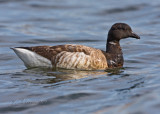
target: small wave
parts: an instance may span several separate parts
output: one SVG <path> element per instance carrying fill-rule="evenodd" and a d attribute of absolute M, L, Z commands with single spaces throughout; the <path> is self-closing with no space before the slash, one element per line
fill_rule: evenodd
<path fill-rule="evenodd" d="M 96 13 L 100 15 L 111 14 L 118 13 L 127 12 L 140 10 L 142 8 L 149 5 L 145 4 L 140 4 L 138 5 L 133 5 L 124 7 L 109 9 L 103 10 L 102 12 Z"/>

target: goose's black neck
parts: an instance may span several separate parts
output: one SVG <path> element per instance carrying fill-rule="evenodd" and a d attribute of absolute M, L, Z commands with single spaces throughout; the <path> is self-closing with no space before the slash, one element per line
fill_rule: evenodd
<path fill-rule="evenodd" d="M 123 65 L 124 59 L 123 61 L 123 56 L 122 49 L 121 49 L 119 41 L 107 41 L 106 50 L 106 58 L 108 63 L 108 67 L 111 68 L 118 67 L 122 67 Z"/>
<path fill-rule="evenodd" d="M 122 53 L 122 49 L 121 49 L 119 41 L 107 41 L 106 50 L 107 53 L 111 53 L 115 54 L 119 53 L 118 54 Z"/>

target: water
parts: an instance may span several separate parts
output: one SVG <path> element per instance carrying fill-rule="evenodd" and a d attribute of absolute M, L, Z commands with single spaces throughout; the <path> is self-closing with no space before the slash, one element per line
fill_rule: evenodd
<path fill-rule="evenodd" d="M 35 113 L 39 114 L 66 113 L 93 113 L 97 114 L 102 113 L 140 114 L 159 113 L 160 109 L 160 75 L 160 31 L 160 1 L 156 0 L 126 0 L 128 1 L 121 0 L 117 1 L 109 0 L 103 0 L 99 1 L 95 0 L 69 0 L 19 0 L 0 0 L 0 113 L 12 113 L 20 114 Z M 105 44 L 108 30 L 115 22 L 124 22 L 129 24 L 137 34 L 141 36 L 141 40 L 131 39 L 121 40 L 125 60 L 124 67 L 125 68 L 106 71 L 85 71 L 59 70 L 55 71 L 48 69 L 26 69 L 21 61 L 9 47 L 24 46 L 49 45 L 70 44 L 78 44 L 85 45 L 105 50 Z"/>

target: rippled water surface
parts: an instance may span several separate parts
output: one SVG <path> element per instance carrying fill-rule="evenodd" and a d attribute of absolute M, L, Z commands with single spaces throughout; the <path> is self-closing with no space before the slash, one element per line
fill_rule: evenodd
<path fill-rule="evenodd" d="M 160 113 L 160 30 L 160 0 L 125 0 L 114 1 L 112 0 L 59 0 L 0 0 L 0 113 L 17 113 L 21 114 L 34 113 L 40 114 L 49 113 L 93 113 L 98 114 L 102 113 L 127 114 L 141 114 Z M 121 40 L 125 60 L 124 67 L 125 68 L 105 71 L 85 71 L 59 70 L 55 71 L 50 69 L 26 69 L 21 61 L 9 47 L 24 46 L 49 45 L 70 44 L 81 44 L 105 50 L 105 48 L 107 33 L 112 24 L 117 22 L 124 22 L 129 24 L 135 32 L 141 36 L 140 40 L 131 39 Z"/>

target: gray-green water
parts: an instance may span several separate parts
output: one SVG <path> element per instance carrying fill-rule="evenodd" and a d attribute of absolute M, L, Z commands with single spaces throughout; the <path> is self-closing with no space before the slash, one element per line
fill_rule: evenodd
<path fill-rule="evenodd" d="M 39 0 L 0 0 L 0 113 L 13 113 L 17 114 L 28 113 L 47 114 L 58 113 L 97 113 L 95 114 L 104 113 L 115 114 L 119 113 L 124 114 L 141 114 L 160 113 L 160 30 L 160 0 L 121 0 L 117 1 L 109 0 Z M 141 40 L 130 39 L 122 40 L 121 45 L 123 49 L 124 57 L 125 61 L 123 69 L 118 69 L 111 71 L 85 71 L 59 70 L 55 71 L 47 69 L 26 69 L 21 61 L 9 47 L 24 46 L 49 45 L 70 44 L 78 44 L 85 45 L 105 50 L 105 48 L 107 33 L 112 24 L 117 22 L 124 22 L 129 24 L 137 34 L 141 36 Z"/>

